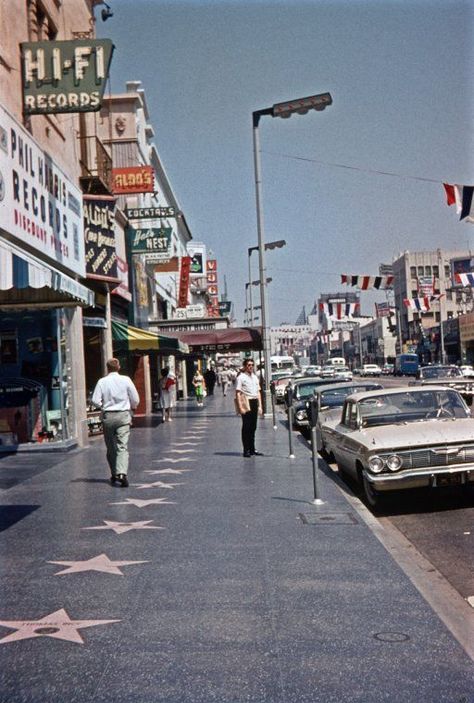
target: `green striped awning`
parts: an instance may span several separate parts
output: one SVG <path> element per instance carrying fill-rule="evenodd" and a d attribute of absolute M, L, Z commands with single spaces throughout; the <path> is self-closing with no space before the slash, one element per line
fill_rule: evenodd
<path fill-rule="evenodd" d="M 145 354 L 155 352 L 172 355 L 189 353 L 189 349 L 188 345 L 175 338 L 155 333 L 131 326 L 125 323 L 112 320 L 112 328 L 113 346 L 116 351 L 140 353 Z"/>

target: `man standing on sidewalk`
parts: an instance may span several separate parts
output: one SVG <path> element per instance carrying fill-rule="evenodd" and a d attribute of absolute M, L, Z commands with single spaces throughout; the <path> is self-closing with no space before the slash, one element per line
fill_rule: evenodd
<path fill-rule="evenodd" d="M 237 376 L 236 393 L 236 398 L 240 413 L 242 417 L 242 429 L 241 433 L 243 448 L 243 456 L 247 458 L 254 456 L 262 456 L 262 453 L 255 450 L 255 437 L 258 413 L 262 413 L 260 383 L 258 378 L 254 371 L 254 363 L 252 359 L 245 359 L 242 372 Z"/>
<path fill-rule="evenodd" d="M 112 485 L 118 480 L 124 488 L 129 485 L 127 476 L 129 459 L 128 446 L 132 416 L 131 411 L 137 407 L 139 402 L 139 396 L 135 386 L 129 377 L 119 374 L 120 364 L 118 359 L 112 358 L 107 361 L 107 375 L 98 381 L 92 397 L 92 403 L 102 409 L 102 419 L 104 438 L 107 450 L 107 460 L 110 468 Z"/>

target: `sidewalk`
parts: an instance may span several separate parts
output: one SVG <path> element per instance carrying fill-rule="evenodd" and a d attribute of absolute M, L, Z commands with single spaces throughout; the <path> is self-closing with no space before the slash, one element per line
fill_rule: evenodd
<path fill-rule="evenodd" d="M 355 511 L 329 475 L 319 472 L 323 507 L 312 506 L 311 456 L 306 448 L 295 442 L 296 460 L 288 459 L 287 433 L 281 424 L 275 433 L 271 420 L 260 421 L 256 447 L 266 455 L 245 460 L 241 455 L 240 420 L 233 413 L 233 395 L 223 398 L 218 388 L 202 410 L 191 401 L 180 402 L 173 423 L 159 424 L 157 417 L 138 419 L 131 435 L 130 488 L 110 487 L 102 437 L 92 440 L 92 448 L 63 455 L 18 455 L 0 459 L 1 598 L 0 607 L 0 703 L 305 703 L 472 703 L 474 699 L 474 668 L 471 660 Z"/>

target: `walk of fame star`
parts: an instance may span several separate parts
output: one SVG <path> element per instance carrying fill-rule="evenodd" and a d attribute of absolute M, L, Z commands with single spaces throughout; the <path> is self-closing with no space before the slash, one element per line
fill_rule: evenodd
<path fill-rule="evenodd" d="M 164 530 L 164 527 L 149 525 L 153 520 L 132 522 L 129 523 L 104 520 L 105 526 L 94 526 L 81 528 L 85 530 L 105 530 L 110 529 L 117 533 L 115 534 L 121 534 L 133 530 L 149 529 Z"/>
<path fill-rule="evenodd" d="M 192 449 L 169 449 L 168 452 L 171 453 L 184 454 L 189 453 L 193 453 L 197 451 L 198 450 Z"/>
<path fill-rule="evenodd" d="M 195 446 L 203 443 L 199 441 L 195 441 L 193 442 L 184 442 L 176 443 L 175 447 L 191 446 Z"/>
<path fill-rule="evenodd" d="M 154 460 L 153 459 L 153 463 L 167 462 L 171 463 L 188 462 L 194 462 L 197 460 L 196 459 L 185 457 L 176 458 L 164 457 L 166 458 L 162 458 Z"/>
<path fill-rule="evenodd" d="M 176 475 L 180 475 L 186 472 L 190 472 L 193 470 L 189 469 L 182 469 L 164 468 L 166 469 L 152 470 L 146 470 L 145 473 L 153 474 L 154 475 L 163 474 Z"/>
<path fill-rule="evenodd" d="M 127 498 L 123 501 L 110 503 L 112 505 L 133 505 L 139 508 L 146 507 L 150 505 L 175 504 L 176 502 L 168 501 L 164 498 L 160 498 L 147 500 L 143 500 L 131 498 Z"/>
<path fill-rule="evenodd" d="M 68 567 L 54 574 L 59 575 L 89 571 L 94 571 L 117 575 L 124 575 L 119 567 L 129 565 L 147 563 L 146 561 L 111 561 L 106 554 L 101 554 L 90 559 L 81 561 L 48 561 L 47 563 L 62 565 Z"/>
<path fill-rule="evenodd" d="M 49 637 L 81 644 L 85 643 L 78 631 L 79 629 L 88 627 L 119 622 L 121 620 L 71 620 L 65 609 L 60 609 L 38 620 L 8 621 L 0 621 L 0 625 L 17 631 L 11 633 L 0 639 L 0 644 L 21 640 L 39 637 Z"/>
<path fill-rule="evenodd" d="M 141 489 L 156 488 L 173 489 L 177 486 L 184 485 L 183 482 L 173 483 L 168 483 L 160 481 L 157 481 L 152 483 L 136 484 L 132 485 L 139 490 Z"/>

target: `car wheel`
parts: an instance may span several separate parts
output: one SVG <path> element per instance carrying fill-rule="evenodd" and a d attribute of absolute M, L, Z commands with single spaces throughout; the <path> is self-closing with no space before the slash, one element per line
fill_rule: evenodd
<path fill-rule="evenodd" d="M 380 494 L 366 478 L 362 471 L 360 473 L 364 494 L 368 504 L 373 508 L 380 508 L 383 502 L 383 498 Z"/>

